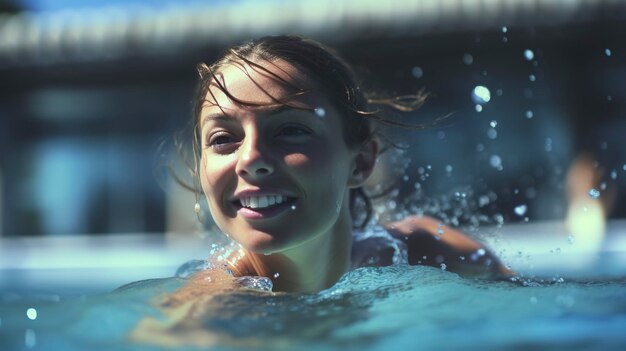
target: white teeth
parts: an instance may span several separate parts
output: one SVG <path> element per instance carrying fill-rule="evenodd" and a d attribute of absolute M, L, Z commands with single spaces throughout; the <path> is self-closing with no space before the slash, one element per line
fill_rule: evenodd
<path fill-rule="evenodd" d="M 261 196 L 253 196 L 242 198 L 240 199 L 240 203 L 243 207 L 254 208 L 252 209 L 261 208 L 265 208 L 273 205 L 282 203 L 287 201 L 287 197 L 282 195 L 263 195 Z"/>

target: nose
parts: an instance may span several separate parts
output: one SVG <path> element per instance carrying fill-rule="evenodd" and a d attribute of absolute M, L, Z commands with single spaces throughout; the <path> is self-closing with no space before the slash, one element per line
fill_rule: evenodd
<path fill-rule="evenodd" d="M 240 152 L 236 170 L 238 175 L 244 178 L 256 179 L 270 175 L 274 172 L 274 167 L 271 161 L 271 155 L 269 155 L 269 151 L 265 150 L 261 145 L 261 141 L 255 137 L 245 138 L 247 139 L 240 148 Z"/>

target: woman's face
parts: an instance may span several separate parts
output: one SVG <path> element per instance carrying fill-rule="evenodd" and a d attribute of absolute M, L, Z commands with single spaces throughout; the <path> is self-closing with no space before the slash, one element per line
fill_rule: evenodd
<path fill-rule="evenodd" d="M 258 253 L 273 253 L 294 247 L 327 233 L 332 233 L 341 218 L 350 220 L 347 197 L 348 187 L 361 185 L 355 167 L 358 150 L 349 149 L 344 141 L 341 116 L 321 95 L 311 93 L 289 100 L 290 105 L 317 110 L 313 111 L 290 108 L 276 103 L 276 99 L 282 101 L 295 92 L 289 86 L 257 68 L 230 65 L 222 68 L 217 75 L 230 94 L 251 104 L 259 104 L 259 107 L 242 106 L 231 100 L 213 82 L 200 113 L 202 153 L 200 174 L 202 186 L 213 218 L 220 229 L 251 251 Z M 273 63 L 258 63 L 297 87 L 312 88 L 313 84 L 304 74 L 286 62 L 280 60 Z"/>

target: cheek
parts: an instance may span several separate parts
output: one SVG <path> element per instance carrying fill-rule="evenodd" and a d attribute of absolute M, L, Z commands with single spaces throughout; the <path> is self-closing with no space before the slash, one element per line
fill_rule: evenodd
<path fill-rule="evenodd" d="M 200 173 L 200 180 L 203 191 L 209 202 L 214 198 L 225 190 L 227 186 L 228 180 L 233 178 L 227 176 L 227 174 L 233 166 L 231 166 L 232 160 L 228 158 L 219 159 L 214 157 L 208 158 L 203 156 L 201 160 Z"/>

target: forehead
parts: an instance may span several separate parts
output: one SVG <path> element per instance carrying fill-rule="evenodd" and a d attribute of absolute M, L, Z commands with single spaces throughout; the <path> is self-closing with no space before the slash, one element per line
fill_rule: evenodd
<path fill-rule="evenodd" d="M 283 60 L 278 60 L 271 62 L 261 60 L 252 65 L 244 63 L 233 63 L 222 67 L 215 74 L 216 78 L 223 87 L 223 90 L 215 80 L 211 82 L 202 107 L 202 113 L 227 112 L 234 110 L 249 109 L 257 109 L 261 110 L 278 106 L 287 103 L 291 106 L 305 108 L 312 108 L 321 102 L 321 98 L 314 93 L 298 94 L 302 90 L 312 90 L 314 85 L 311 79 L 301 70 Z"/>

